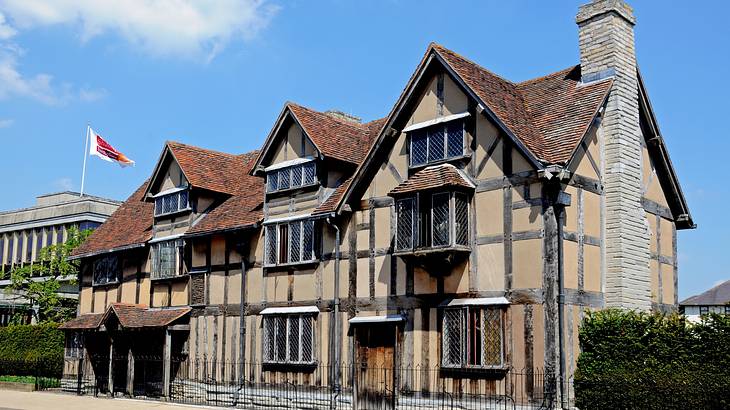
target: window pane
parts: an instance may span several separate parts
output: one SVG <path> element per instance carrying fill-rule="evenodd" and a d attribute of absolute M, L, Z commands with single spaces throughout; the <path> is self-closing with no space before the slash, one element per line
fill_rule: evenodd
<path fill-rule="evenodd" d="M 56 229 L 56 244 L 58 244 L 63 243 L 64 231 L 66 229 L 62 226 L 58 226 Z"/>
<path fill-rule="evenodd" d="M 263 355 L 264 361 L 273 361 L 275 356 L 274 357 L 275 345 L 275 340 L 274 317 L 264 317 L 264 338 Z"/>
<path fill-rule="evenodd" d="M 397 201 L 396 209 L 397 217 L 396 249 L 412 249 L 413 247 L 414 210 L 415 200 L 413 199 L 405 199 Z"/>
<path fill-rule="evenodd" d="M 482 332 L 481 309 L 473 308 L 468 310 L 467 345 L 467 356 L 469 365 L 482 365 Z"/>
<path fill-rule="evenodd" d="M 186 191 L 180 191 L 179 194 L 179 209 L 184 209 L 188 208 L 188 191 L 184 190 Z"/>
<path fill-rule="evenodd" d="M 283 363 L 286 359 L 286 332 L 287 334 L 286 318 L 282 316 L 278 316 L 274 318 L 275 322 L 275 335 L 276 340 L 275 349 L 275 360 Z"/>
<path fill-rule="evenodd" d="M 449 199 L 450 195 L 447 193 L 442 194 L 434 194 L 432 198 L 432 246 L 442 246 L 450 244 L 449 225 Z"/>
<path fill-rule="evenodd" d="M 312 362 L 313 360 L 312 354 L 313 350 L 313 317 L 308 315 L 301 317 L 302 326 L 301 331 L 302 331 L 301 346 L 301 362 Z"/>
<path fill-rule="evenodd" d="M 444 127 L 438 126 L 428 130 L 428 162 L 439 160 L 445 158 L 444 145 Z"/>
<path fill-rule="evenodd" d="M 462 365 L 461 340 L 463 330 L 462 319 L 462 309 L 448 309 L 444 311 L 443 326 L 443 359 L 444 365 L 450 366 Z"/>
<path fill-rule="evenodd" d="M 36 260 L 38 259 L 40 255 L 40 251 L 42 250 L 43 246 L 43 233 L 44 233 L 42 229 L 38 229 L 35 231 L 36 237 Z M 0 247 L 0 253 L 2 252 L 1 245 Z"/>
<path fill-rule="evenodd" d="M 0 233 L 0 271 L 2 271 L 2 265 L 6 264 L 5 263 L 4 252 L 4 246 L 5 242 L 4 238 Z"/>
<path fill-rule="evenodd" d="M 287 189 L 289 188 L 290 184 L 290 171 L 292 171 L 288 168 L 283 169 L 279 170 L 278 175 L 279 173 L 279 182 L 278 180 L 280 190 Z"/>
<path fill-rule="evenodd" d="M 278 188 L 278 172 L 274 171 L 267 174 L 267 186 L 268 192 L 273 192 L 277 190 Z"/>
<path fill-rule="evenodd" d="M 33 231 L 26 231 L 25 246 L 26 251 L 25 260 L 26 262 L 30 262 L 32 258 L 33 240 Z"/>
<path fill-rule="evenodd" d="M 427 140 L 425 131 L 420 130 L 412 133 L 411 136 L 411 150 L 410 154 L 411 158 L 411 165 L 416 165 L 425 164 L 427 159 Z"/>
<path fill-rule="evenodd" d="M 279 239 L 278 237 L 279 242 L 278 246 L 279 250 L 278 261 L 280 263 L 286 263 L 289 261 L 288 254 L 289 239 L 288 230 L 288 224 L 279 225 Z"/>
<path fill-rule="evenodd" d="M 288 318 L 289 326 L 289 334 L 288 336 L 289 340 L 288 347 L 289 351 L 288 356 L 288 360 L 292 362 L 300 362 L 299 356 L 300 330 L 299 316 L 291 316 Z"/>
<path fill-rule="evenodd" d="M 468 220 L 468 204 L 466 195 L 458 193 L 455 196 L 455 234 L 456 244 L 468 246 L 469 242 L 468 231 L 469 233 Z"/>
<path fill-rule="evenodd" d="M 14 253 L 13 254 L 14 248 L 14 236 L 11 234 L 8 238 L 8 250 L 6 256 L 6 260 L 9 265 L 13 263 Z"/>
<path fill-rule="evenodd" d="M 297 187 L 302 185 L 302 166 L 295 166 L 291 168 L 291 187 Z"/>
<path fill-rule="evenodd" d="M 94 284 L 104 284 L 116 282 L 118 278 L 119 266 L 118 258 L 111 256 L 96 259 L 93 264 L 93 280 Z"/>
<path fill-rule="evenodd" d="M 501 312 L 496 309 L 484 309 L 484 364 L 490 366 L 498 366 L 502 365 L 502 345 L 503 347 L 502 335 Z"/>
<path fill-rule="evenodd" d="M 307 185 L 314 184 L 315 182 L 315 163 L 313 162 L 309 162 L 311 163 L 308 163 L 303 166 L 304 170 L 303 172 L 304 174 L 304 184 Z"/>
<path fill-rule="evenodd" d="M 265 232 L 266 250 L 266 264 L 273 265 L 277 263 L 277 242 L 276 233 L 277 225 L 268 225 Z"/>
<path fill-rule="evenodd" d="M 310 220 L 302 221 L 303 229 L 303 238 L 302 255 L 301 260 L 303 261 L 314 260 L 314 221 Z"/>
<path fill-rule="evenodd" d="M 155 198 L 155 215 L 159 215 L 163 213 L 164 213 L 163 206 L 163 197 L 159 197 Z"/>
<path fill-rule="evenodd" d="M 300 232 L 301 228 L 301 221 L 296 221 L 289 224 L 289 235 L 290 239 L 289 244 L 289 262 L 300 262 L 301 240 Z"/>
<path fill-rule="evenodd" d="M 447 157 L 454 157 L 463 155 L 463 122 L 459 121 L 455 122 L 452 122 L 447 125 Z"/>

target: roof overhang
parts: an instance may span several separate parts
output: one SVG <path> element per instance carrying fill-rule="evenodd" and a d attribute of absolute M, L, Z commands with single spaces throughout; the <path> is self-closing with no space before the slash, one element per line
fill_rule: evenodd
<path fill-rule="evenodd" d="M 365 316 L 356 316 L 348 320 L 351 325 L 360 324 L 390 323 L 393 322 L 403 322 L 406 320 L 402 315 L 396 314 L 392 315 Z"/>
<path fill-rule="evenodd" d="M 145 247 L 148 242 L 143 242 L 141 243 L 129 244 L 129 245 L 92 252 L 70 256 L 66 259 L 69 261 L 97 256 L 115 252 L 117 252 Z"/>
<path fill-rule="evenodd" d="M 447 307 L 470 306 L 486 306 L 505 305 L 509 305 L 510 303 L 508 299 L 504 297 L 485 297 L 483 298 L 458 298 L 452 299 L 440 304 L 440 307 Z"/>
<path fill-rule="evenodd" d="M 278 314 L 282 315 L 289 314 L 318 314 L 320 311 L 317 306 L 294 306 L 290 307 L 269 307 L 264 309 L 259 313 L 262 315 L 273 315 Z"/>

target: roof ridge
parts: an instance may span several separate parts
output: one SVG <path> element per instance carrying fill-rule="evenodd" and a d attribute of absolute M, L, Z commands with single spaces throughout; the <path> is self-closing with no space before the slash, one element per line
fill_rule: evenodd
<path fill-rule="evenodd" d="M 359 128 L 365 128 L 366 123 L 361 122 L 349 121 L 342 119 L 329 115 L 325 112 L 314 109 L 291 101 L 287 101 L 287 105 L 292 105 L 300 108 L 326 117 L 334 121 L 347 126 L 351 126 Z"/>
<path fill-rule="evenodd" d="M 554 77 L 560 74 L 569 72 L 580 66 L 579 64 L 566 68 L 538 77 L 530 79 L 515 83 L 515 85 L 519 87 L 528 85 L 529 84 L 533 84 L 537 82 L 542 81 L 546 79 Z"/>
<path fill-rule="evenodd" d="M 496 77 L 501 80 L 513 85 L 517 85 L 513 81 L 508 79 L 501 75 L 496 73 L 493 71 L 486 68 L 480 64 L 469 58 L 453 50 L 435 42 L 431 42 L 430 47 L 447 51 L 464 60 L 472 64 L 478 68 Z"/>
<path fill-rule="evenodd" d="M 171 144 L 175 144 L 183 147 L 188 148 L 204 151 L 211 153 L 224 155 L 234 157 L 238 156 L 240 154 L 235 154 L 223 151 L 212 149 L 202 147 L 195 145 L 184 143 L 177 141 L 172 140 L 168 140 L 164 143 L 168 146 Z"/>

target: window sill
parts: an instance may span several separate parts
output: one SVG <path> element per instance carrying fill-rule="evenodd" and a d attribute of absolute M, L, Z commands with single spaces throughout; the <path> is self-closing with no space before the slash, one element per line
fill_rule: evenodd
<path fill-rule="evenodd" d="M 179 215 L 180 214 L 187 213 L 192 211 L 192 210 L 191 206 L 187 208 L 168 213 L 158 214 L 154 215 L 154 218 L 165 218 Z"/>
<path fill-rule="evenodd" d="M 315 183 L 307 185 L 299 186 L 291 188 L 283 189 L 275 191 L 266 191 L 266 196 L 276 196 L 281 194 L 285 194 L 292 193 L 297 191 L 301 191 L 310 189 L 314 187 L 318 188 L 320 184 L 318 183 Z"/>
<path fill-rule="evenodd" d="M 471 154 L 462 154 L 464 155 L 457 156 L 429 162 L 423 164 L 413 165 L 409 165 L 409 170 L 415 172 L 427 167 L 432 166 L 440 165 L 442 164 L 455 162 L 458 163 L 465 162 L 471 159 Z"/>
<path fill-rule="evenodd" d="M 431 247 L 427 247 L 411 249 L 396 250 L 392 253 L 397 256 L 425 256 L 443 253 L 471 253 L 471 248 L 467 246 L 463 245 L 451 245 L 449 246 Z"/>
<path fill-rule="evenodd" d="M 120 281 L 114 281 L 116 282 L 98 283 L 92 283 L 92 288 L 99 288 L 116 286 L 120 284 Z"/>
<path fill-rule="evenodd" d="M 159 282 L 184 278 L 188 278 L 190 276 L 186 273 L 185 273 L 173 276 L 159 277 L 150 277 L 151 281 L 155 282 Z"/>
<path fill-rule="evenodd" d="M 265 270 L 269 270 L 273 271 L 280 270 L 286 270 L 294 268 L 304 267 L 315 266 L 320 263 L 320 260 L 316 259 L 315 260 L 300 262 L 296 262 L 280 264 L 272 265 L 265 265 L 263 266 Z"/>

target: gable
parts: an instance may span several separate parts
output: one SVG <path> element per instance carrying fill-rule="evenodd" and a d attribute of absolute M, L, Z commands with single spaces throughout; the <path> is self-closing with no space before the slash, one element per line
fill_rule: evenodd
<path fill-rule="evenodd" d="M 155 172 L 154 177 L 150 182 L 147 194 L 150 196 L 175 188 L 185 187 L 189 185 L 189 183 L 182 169 L 168 149 L 165 150 Z"/>
<path fill-rule="evenodd" d="M 278 135 L 274 137 L 276 142 L 272 143 L 271 152 L 265 157 L 266 159 L 260 164 L 265 167 L 283 162 L 301 158 L 314 157 L 319 157 L 319 152 L 310 139 L 298 123 L 294 120 L 285 121 L 286 125 L 278 130 Z"/>

